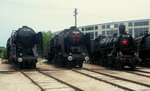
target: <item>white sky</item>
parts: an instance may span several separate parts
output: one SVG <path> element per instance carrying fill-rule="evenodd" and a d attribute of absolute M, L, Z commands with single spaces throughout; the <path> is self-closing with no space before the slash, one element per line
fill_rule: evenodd
<path fill-rule="evenodd" d="M 69 28 L 70 26 L 74 25 L 74 19 L 73 14 L 74 8 L 78 8 L 78 26 L 80 26 L 92 24 L 96 24 L 114 21 L 134 20 L 139 19 L 149 19 L 150 17 L 150 0 L 0 0 L 0 46 L 5 46 L 7 40 L 10 35 L 12 30 L 15 30 L 25 25 L 30 27 L 36 31 L 46 31 L 50 30 L 53 32 L 65 29 L 65 28 Z"/>

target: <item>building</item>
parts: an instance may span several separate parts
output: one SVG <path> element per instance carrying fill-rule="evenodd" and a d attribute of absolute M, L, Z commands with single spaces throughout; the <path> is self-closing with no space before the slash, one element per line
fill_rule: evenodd
<path fill-rule="evenodd" d="M 150 31 L 150 19 L 142 19 L 140 20 L 133 20 L 127 21 L 113 22 L 98 24 L 90 25 L 82 26 L 78 27 L 79 30 L 86 34 L 86 33 L 90 33 L 91 37 L 91 39 L 94 39 L 100 35 L 104 35 L 106 36 L 111 35 L 115 33 L 118 33 L 118 29 L 120 24 L 122 24 L 126 25 L 126 32 L 133 36 L 134 38 L 139 36 L 143 36 L 149 33 Z"/>

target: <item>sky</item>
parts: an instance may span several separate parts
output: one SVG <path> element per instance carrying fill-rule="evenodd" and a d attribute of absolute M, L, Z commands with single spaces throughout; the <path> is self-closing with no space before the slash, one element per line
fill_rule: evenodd
<path fill-rule="evenodd" d="M 76 7 L 78 11 L 77 20 L 77 27 L 81 26 L 93 24 L 97 24 L 110 22 L 121 21 L 131 20 L 142 19 L 150 19 L 150 0 L 0 0 L 0 46 L 6 46 L 6 42 L 10 35 L 12 31 L 12 30 L 16 30 L 21 27 L 24 26 L 28 26 L 35 30 L 36 32 L 41 31 L 47 31 L 51 30 L 53 32 L 59 31 L 70 27 L 74 25 L 74 19 L 73 12 Z"/>

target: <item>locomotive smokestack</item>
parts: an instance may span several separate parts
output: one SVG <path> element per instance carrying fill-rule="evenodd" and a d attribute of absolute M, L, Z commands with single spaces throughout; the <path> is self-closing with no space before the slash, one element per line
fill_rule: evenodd
<path fill-rule="evenodd" d="M 70 26 L 70 30 L 76 30 L 76 26 L 72 26 L 71 28 Z"/>
<path fill-rule="evenodd" d="M 119 34 L 124 34 L 125 32 L 125 25 L 124 24 L 120 24 L 119 27 Z"/>

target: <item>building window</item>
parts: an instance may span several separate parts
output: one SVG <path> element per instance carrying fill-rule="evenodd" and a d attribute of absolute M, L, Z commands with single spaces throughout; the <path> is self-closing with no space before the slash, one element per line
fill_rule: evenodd
<path fill-rule="evenodd" d="M 86 31 L 93 30 L 94 30 L 94 27 L 86 27 L 85 29 Z"/>
<path fill-rule="evenodd" d="M 118 28 L 118 24 L 114 24 L 114 28 Z"/>
<path fill-rule="evenodd" d="M 110 28 L 114 28 L 114 25 L 110 25 Z"/>
<path fill-rule="evenodd" d="M 110 28 L 110 25 L 107 25 L 107 28 Z"/>
<path fill-rule="evenodd" d="M 90 32 L 85 34 L 90 34 L 90 39 L 94 39 L 94 32 Z"/>
<path fill-rule="evenodd" d="M 135 37 L 144 36 L 148 34 L 148 30 L 150 29 L 146 28 L 135 28 L 134 31 Z"/>
<path fill-rule="evenodd" d="M 132 37 L 132 33 L 133 29 L 131 28 L 132 29 L 128 29 L 129 36 L 130 34 Z"/>
<path fill-rule="evenodd" d="M 98 28 L 98 26 L 95 26 L 95 30 L 99 29 Z"/>
<path fill-rule="evenodd" d="M 84 28 L 82 28 L 82 31 L 84 31 Z"/>
<path fill-rule="evenodd" d="M 112 35 L 119 32 L 117 31 L 119 30 L 108 30 L 107 33 L 107 35 Z"/>
<path fill-rule="evenodd" d="M 149 22 L 147 21 L 144 21 L 140 22 L 136 22 L 135 21 L 134 26 L 142 26 L 149 25 Z"/>
<path fill-rule="evenodd" d="M 128 26 L 133 26 L 133 24 L 134 23 L 130 22 L 129 21 Z"/>
<path fill-rule="evenodd" d="M 102 25 L 102 29 L 105 29 L 105 25 Z"/>
<path fill-rule="evenodd" d="M 105 31 L 102 31 L 102 35 L 106 36 L 105 35 Z"/>
<path fill-rule="evenodd" d="M 90 34 L 90 38 L 93 39 L 94 39 L 94 32 L 91 32 Z"/>
<path fill-rule="evenodd" d="M 95 38 L 98 37 L 98 32 L 95 32 Z"/>

